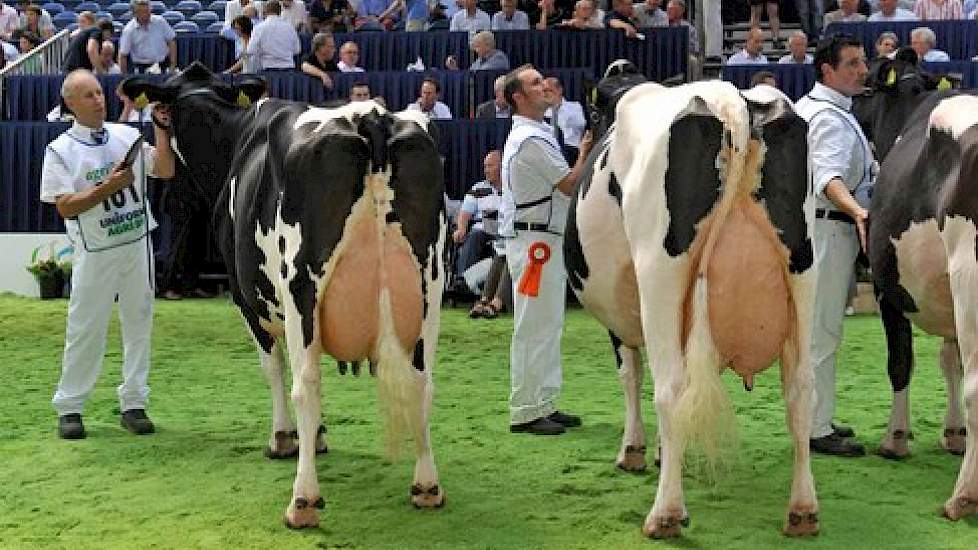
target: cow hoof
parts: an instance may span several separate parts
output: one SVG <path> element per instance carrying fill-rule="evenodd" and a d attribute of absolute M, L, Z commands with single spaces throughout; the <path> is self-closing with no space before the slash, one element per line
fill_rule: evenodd
<path fill-rule="evenodd" d="M 950 453 L 956 455 L 964 455 L 966 448 L 966 428 L 946 428 L 940 440 L 941 446 Z"/>
<path fill-rule="evenodd" d="M 675 514 L 670 516 L 648 519 L 643 526 L 643 532 L 647 538 L 660 539 L 676 538 L 681 536 L 681 531 L 683 527 L 688 527 L 690 523 L 689 517 L 679 514 Z"/>
<path fill-rule="evenodd" d="M 819 534 L 819 521 L 817 512 L 799 512 L 791 511 L 788 515 L 783 531 L 786 536 L 796 537 L 799 536 L 814 536 Z"/>
<path fill-rule="evenodd" d="M 282 459 L 293 458 L 298 456 L 299 448 L 294 431 L 277 431 L 274 435 L 274 444 L 271 444 L 265 448 L 264 454 L 267 458 L 274 459 Z"/>
<path fill-rule="evenodd" d="M 439 508 L 443 506 L 445 502 L 445 495 L 443 489 L 436 483 L 427 488 L 423 488 L 420 484 L 413 485 L 411 489 L 411 500 L 413 505 L 417 508 Z"/>
<path fill-rule="evenodd" d="M 978 499 L 973 499 L 966 497 L 954 497 L 947 501 L 943 508 L 943 515 L 950 520 L 955 521 L 972 514 L 978 514 Z"/>
<path fill-rule="evenodd" d="M 645 446 L 637 447 L 629 445 L 623 451 L 616 462 L 616 467 L 624 471 L 633 472 L 644 472 L 647 467 L 645 456 Z"/>
<path fill-rule="evenodd" d="M 284 521 L 287 527 L 294 529 L 299 529 L 318 526 L 318 510 L 324 508 L 325 504 L 324 500 L 320 496 L 313 499 L 310 505 L 310 499 L 300 497 L 296 497 L 285 512 Z"/>
<path fill-rule="evenodd" d="M 876 451 L 879 456 L 893 460 L 901 460 L 908 457 L 910 453 L 909 441 L 912 437 L 909 432 L 901 430 L 895 430 L 887 435 Z"/>

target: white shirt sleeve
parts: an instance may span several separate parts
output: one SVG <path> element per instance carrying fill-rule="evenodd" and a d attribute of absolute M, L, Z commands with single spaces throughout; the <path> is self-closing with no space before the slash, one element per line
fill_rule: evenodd
<path fill-rule="evenodd" d="M 546 182 L 551 191 L 570 171 L 562 152 L 556 149 L 542 139 L 529 138 L 524 142 L 515 161 L 520 167 L 520 172 L 532 174 L 534 181 Z"/>
<path fill-rule="evenodd" d="M 54 204 L 59 196 L 75 192 L 69 172 L 62 158 L 50 147 L 46 147 L 43 161 L 41 179 L 40 200 L 47 203 Z"/>
<path fill-rule="evenodd" d="M 462 212 L 464 212 L 473 215 L 477 213 L 478 207 L 478 199 L 474 195 L 470 193 L 465 193 L 462 204 L 460 208 Z"/>
<path fill-rule="evenodd" d="M 127 55 L 131 52 L 132 38 L 133 27 L 131 24 L 127 24 L 123 30 L 121 34 L 119 45 L 119 54 L 123 55 Z"/>
<path fill-rule="evenodd" d="M 826 110 L 817 114 L 809 124 L 808 139 L 809 146 L 810 164 L 812 168 L 814 189 L 817 196 L 823 196 L 824 190 L 832 179 L 837 177 L 843 180 L 848 186 L 853 183 L 846 180 L 850 166 L 852 153 L 858 138 L 838 114 Z"/>

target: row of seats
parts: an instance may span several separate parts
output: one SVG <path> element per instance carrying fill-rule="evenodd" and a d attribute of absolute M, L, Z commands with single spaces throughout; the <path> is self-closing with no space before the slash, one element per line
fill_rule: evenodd
<path fill-rule="evenodd" d="M 170 23 L 176 29 L 177 24 L 185 22 L 193 22 L 196 29 L 207 29 L 214 24 L 218 24 L 212 32 L 218 32 L 223 24 L 223 17 L 212 11 L 200 11 L 188 16 L 181 11 L 170 10 L 162 13 L 162 17 Z M 78 21 L 78 13 L 71 11 L 63 11 L 52 16 L 52 21 L 55 26 L 60 29 L 69 27 Z M 132 18 L 132 14 L 128 10 L 122 13 L 114 13 L 110 11 L 101 11 L 95 12 L 97 19 L 106 19 L 110 21 L 115 21 L 125 24 Z"/>
<path fill-rule="evenodd" d="M 215 0 L 211 2 L 195 0 L 170 0 L 166 2 L 158 0 L 151 0 L 151 8 L 156 10 L 165 11 L 168 9 L 195 9 L 199 11 L 206 6 L 209 9 L 219 9 L 223 10 L 226 4 L 226 0 Z M 120 0 L 103 0 L 99 1 L 85 0 L 80 1 L 76 0 L 53 0 L 41 5 L 41 7 L 53 13 L 51 6 L 60 7 L 61 11 L 68 9 L 75 11 L 98 11 L 107 6 L 114 4 L 120 3 Z M 129 2 L 122 2 L 128 6 Z"/>

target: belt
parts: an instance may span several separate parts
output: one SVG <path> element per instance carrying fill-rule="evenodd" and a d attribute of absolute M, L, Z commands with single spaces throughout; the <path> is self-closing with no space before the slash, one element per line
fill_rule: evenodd
<path fill-rule="evenodd" d="M 819 219 L 825 219 L 843 222 L 851 224 L 855 224 L 854 218 L 842 212 L 822 209 L 816 209 L 815 217 Z"/>
<path fill-rule="evenodd" d="M 534 231 L 545 232 L 549 232 L 549 228 L 548 224 L 539 223 L 514 222 L 514 229 L 519 230 Z"/>

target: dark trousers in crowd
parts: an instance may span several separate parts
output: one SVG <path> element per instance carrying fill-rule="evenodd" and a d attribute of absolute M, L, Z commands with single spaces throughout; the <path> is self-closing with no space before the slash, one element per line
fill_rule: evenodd
<path fill-rule="evenodd" d="M 457 276 L 461 277 L 463 273 L 473 265 L 489 255 L 488 250 L 492 241 L 492 237 L 481 230 L 474 229 L 467 234 L 460 247 L 456 265 L 456 272 Z"/>

